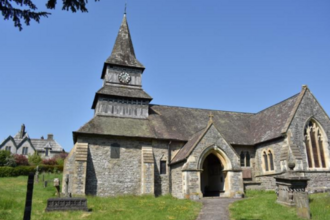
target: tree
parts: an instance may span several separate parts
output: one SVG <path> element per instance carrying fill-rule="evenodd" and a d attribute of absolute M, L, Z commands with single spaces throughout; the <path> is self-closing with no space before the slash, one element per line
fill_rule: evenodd
<path fill-rule="evenodd" d="M 0 153 L 0 166 L 4 166 L 6 164 L 7 160 L 7 158 L 9 158 L 11 154 L 10 151 L 5 150 L 1 150 Z"/>
<path fill-rule="evenodd" d="M 20 32 L 23 28 L 22 27 L 21 19 L 23 19 L 26 25 L 29 25 L 31 20 L 34 20 L 39 23 L 41 17 L 47 17 L 52 14 L 48 12 L 38 11 L 36 10 L 38 9 L 32 0 L 0 0 L 0 9 L 1 13 L 5 20 L 12 19 L 15 27 L 19 28 Z M 86 5 L 88 2 L 88 0 L 62 0 L 63 2 L 62 10 L 72 11 L 74 13 L 78 11 L 84 12 L 88 12 Z M 49 9 L 55 9 L 56 3 L 57 5 L 57 0 L 46 0 L 46 7 Z M 12 2 L 14 2 L 16 5 L 13 6 Z M 22 9 L 26 7 L 29 9 Z M 96 0 L 94 1 L 100 1 Z"/>
<path fill-rule="evenodd" d="M 40 155 L 36 152 L 34 154 L 30 155 L 28 155 L 28 161 L 30 165 L 39 165 L 41 163 L 42 159 Z"/>

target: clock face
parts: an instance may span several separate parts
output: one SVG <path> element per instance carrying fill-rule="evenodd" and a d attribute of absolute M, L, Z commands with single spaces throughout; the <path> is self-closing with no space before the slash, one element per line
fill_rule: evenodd
<path fill-rule="evenodd" d="M 127 72 L 123 72 L 121 73 L 120 73 L 118 77 L 119 81 L 126 84 L 130 82 L 131 78 L 131 77 Z"/>

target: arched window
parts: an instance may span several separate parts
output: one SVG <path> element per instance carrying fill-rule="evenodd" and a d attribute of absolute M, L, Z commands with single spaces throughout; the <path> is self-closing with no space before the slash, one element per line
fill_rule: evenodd
<path fill-rule="evenodd" d="M 240 162 L 242 167 L 246 166 L 245 165 L 245 156 L 243 150 L 240 155 Z"/>
<path fill-rule="evenodd" d="M 271 170 L 273 171 L 274 169 L 273 155 L 271 151 L 269 149 L 268 153 L 269 163 L 270 167 L 269 165 L 270 169 Z"/>
<path fill-rule="evenodd" d="M 263 152 L 263 156 L 265 168 L 266 171 L 269 171 L 268 162 L 268 158 L 266 152 Z"/>
<path fill-rule="evenodd" d="M 307 124 L 304 131 L 305 141 L 306 150 L 307 154 L 307 159 L 309 168 L 326 168 L 325 157 L 324 148 L 325 142 L 323 133 L 321 129 L 318 124 L 314 121 L 310 120 Z"/>

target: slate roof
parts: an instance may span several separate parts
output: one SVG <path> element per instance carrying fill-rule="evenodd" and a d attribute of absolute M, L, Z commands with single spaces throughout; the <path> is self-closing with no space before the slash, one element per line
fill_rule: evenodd
<path fill-rule="evenodd" d="M 31 139 L 31 142 L 35 148 L 35 149 L 41 151 L 46 149 L 47 145 L 50 145 L 51 149 L 51 151 L 62 152 L 63 150 L 63 149 L 55 140 L 41 139 Z"/>
<path fill-rule="evenodd" d="M 64 149 L 53 139 L 31 139 L 28 134 L 28 133 L 24 131 L 23 133 L 23 137 L 21 139 L 21 132 L 18 132 L 14 137 L 10 136 L 2 142 L 0 146 L 1 146 L 7 142 L 9 140 L 13 140 L 18 149 L 19 148 L 23 145 L 23 143 L 27 141 L 30 142 L 30 143 L 35 150 L 40 151 L 44 151 L 45 147 L 49 146 L 51 147 L 51 151 L 60 152 L 64 151 Z"/>
<path fill-rule="evenodd" d="M 97 97 L 101 95 L 110 96 L 120 97 L 127 98 L 136 98 L 143 99 L 152 100 L 152 97 L 145 92 L 142 88 L 129 88 L 121 86 L 106 86 L 106 85 L 101 88 L 101 89 L 97 91 L 93 102 L 92 109 L 94 109 L 96 105 L 97 101 Z"/>
<path fill-rule="evenodd" d="M 209 113 L 213 114 L 213 122 L 228 143 L 240 145 L 252 145 L 277 138 L 282 136 L 282 129 L 287 123 L 297 101 L 298 94 L 255 114 L 251 113 L 243 113 L 213 110 L 190 108 L 166 106 L 160 105 L 150 105 L 149 113 L 149 117 L 146 119 L 120 118 L 111 116 L 101 116 L 97 115 L 91 120 L 74 133 L 74 141 L 79 133 L 97 134 L 118 136 L 137 137 L 174 140 L 189 141 L 198 132 L 204 129 L 209 119 Z"/>
<path fill-rule="evenodd" d="M 282 130 L 286 123 L 290 119 L 290 114 L 293 110 L 298 98 L 299 94 L 297 94 L 283 101 L 264 110 L 256 114 L 251 121 L 251 126 L 252 130 L 253 138 L 252 142 L 256 144 L 257 143 L 262 142 L 273 139 L 279 137 L 282 132 Z"/>
<path fill-rule="evenodd" d="M 201 136 L 203 136 L 208 128 L 204 128 L 204 129 L 200 131 L 193 135 L 191 139 L 184 145 L 174 157 L 171 162 L 171 164 L 176 163 L 183 160 L 184 159 L 189 155 L 191 151 L 197 143 L 198 142 L 199 142 Z"/>

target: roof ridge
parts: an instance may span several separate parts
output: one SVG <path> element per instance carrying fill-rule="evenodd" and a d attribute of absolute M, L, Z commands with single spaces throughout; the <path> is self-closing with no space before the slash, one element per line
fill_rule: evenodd
<path fill-rule="evenodd" d="M 256 113 L 253 113 L 256 115 L 267 110 L 280 104 L 284 102 L 289 100 L 290 99 L 294 98 L 294 97 L 299 95 L 300 93 L 300 92 L 292 96 L 281 101 L 266 108 Z"/>
<path fill-rule="evenodd" d="M 217 112 L 225 112 L 230 113 L 243 114 L 254 115 L 257 113 L 241 112 L 230 111 L 222 110 L 209 109 L 197 108 L 188 107 L 180 106 L 174 106 L 166 105 L 154 104 L 150 104 L 150 107 L 155 106 L 161 106 L 173 108 L 183 108 L 188 109 L 203 110 Z"/>

